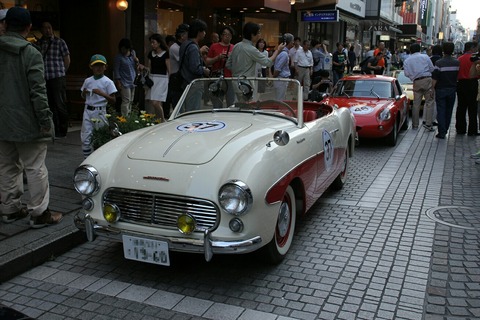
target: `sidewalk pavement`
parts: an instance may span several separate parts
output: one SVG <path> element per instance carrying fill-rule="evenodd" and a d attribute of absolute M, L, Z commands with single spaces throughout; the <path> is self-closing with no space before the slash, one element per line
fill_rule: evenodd
<path fill-rule="evenodd" d="M 63 213 L 64 217 L 60 224 L 38 229 L 30 228 L 28 218 L 16 221 L 10 224 L 0 223 L 0 283 L 26 271 L 40 264 L 53 257 L 65 252 L 86 240 L 85 236 L 73 225 L 73 217 L 75 213 L 81 206 L 81 197 L 75 190 L 73 184 L 73 174 L 75 169 L 83 160 L 80 138 L 80 123 L 72 123 L 66 138 L 56 140 L 48 146 L 46 162 L 49 173 L 50 191 L 50 203 L 49 208 L 54 211 Z M 25 184 L 25 198 L 28 197 L 28 188 Z"/>
<path fill-rule="evenodd" d="M 374 200 L 379 200 L 375 207 L 381 213 L 387 207 L 402 211 L 402 205 L 411 206 L 412 214 L 403 228 L 393 230 L 398 239 L 404 235 L 408 239 L 413 239 L 416 219 L 426 219 L 425 214 L 435 222 L 425 235 L 420 234 L 413 243 L 402 243 L 397 249 L 400 257 L 412 255 L 416 257 L 408 270 L 387 270 L 384 265 L 372 264 L 368 269 L 386 270 L 388 282 L 382 294 L 379 283 L 372 283 L 370 293 L 375 296 L 378 288 L 378 297 L 386 296 L 390 300 L 380 302 L 389 311 L 378 311 L 386 319 L 395 313 L 404 319 L 480 319 L 480 205 L 480 166 L 469 156 L 480 149 L 480 137 L 457 135 L 453 126 L 445 140 L 435 139 L 435 133 L 409 129 L 395 149 L 386 164 L 379 171 L 371 188 L 383 188 L 380 199 L 368 192 L 364 198 L 372 196 L 368 205 Z M 79 139 L 79 131 L 71 131 L 65 140 L 58 140 L 48 149 L 47 164 L 50 173 L 51 195 L 51 210 L 63 212 L 66 218 L 60 224 L 37 230 L 29 229 L 27 218 L 9 225 L 0 224 L 0 283 L 5 281 L 85 241 L 85 237 L 73 225 L 73 215 L 80 207 L 80 197 L 73 188 L 72 177 L 74 170 L 83 159 Z M 416 279 L 420 283 L 403 282 L 405 278 Z M 384 221 L 386 228 L 397 222 L 388 220 Z M 408 305 L 411 310 L 399 309 L 399 305 Z M 406 193 L 396 194 L 399 185 Z M 413 180 L 418 181 L 418 186 L 409 187 Z M 384 257 L 389 258 L 393 253 L 387 250 Z M 380 255 L 373 246 L 373 253 Z M 424 212 L 424 206 L 432 209 Z M 395 295 L 402 290 L 403 296 Z M 391 184 L 387 191 L 383 189 Z M 370 250 L 370 244 L 364 250 Z M 428 274 L 428 280 L 422 277 Z M 357 292 L 361 297 L 364 293 Z"/>

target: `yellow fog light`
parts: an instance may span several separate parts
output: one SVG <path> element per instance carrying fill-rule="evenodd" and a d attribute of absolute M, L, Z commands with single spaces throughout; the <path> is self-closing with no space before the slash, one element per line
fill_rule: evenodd
<path fill-rule="evenodd" d="M 194 218 L 189 214 L 181 214 L 177 219 L 177 226 L 179 231 L 184 234 L 190 234 L 194 232 L 196 228 L 196 222 Z"/>
<path fill-rule="evenodd" d="M 120 217 L 120 211 L 118 207 L 116 205 L 108 203 L 105 203 L 103 209 L 103 215 L 106 221 L 110 223 L 113 223 L 118 221 Z"/>

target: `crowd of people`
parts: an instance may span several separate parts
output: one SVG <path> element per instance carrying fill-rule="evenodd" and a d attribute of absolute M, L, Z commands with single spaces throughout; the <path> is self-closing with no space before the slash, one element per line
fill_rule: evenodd
<path fill-rule="evenodd" d="M 85 101 L 81 133 L 83 156 L 88 157 L 92 151 L 93 118 L 106 122 L 107 105 L 115 104 L 119 94 L 121 115 L 127 118 L 131 112 L 138 86 L 144 91 L 145 99 L 158 118 L 165 122 L 187 85 L 195 79 L 205 77 L 255 77 L 294 78 L 303 84 L 305 99 L 319 101 L 322 94 L 331 92 L 334 86 L 345 74 L 352 73 L 355 66 L 360 65 L 364 74 L 384 74 L 388 63 L 404 69 L 405 75 L 413 81 L 414 97 L 412 115 L 412 128 L 418 129 L 420 104 L 425 99 L 423 127 L 428 131 L 434 131 L 434 126 L 438 125 L 437 138 L 444 139 L 450 127 L 455 101 L 458 97 L 455 128 L 458 135 L 479 136 L 479 95 L 480 62 L 477 42 L 466 42 L 464 54 L 455 59 L 453 42 L 433 47 L 431 56 L 422 53 L 419 44 L 413 44 L 407 51 L 390 54 L 381 41 L 375 49 L 367 51 L 364 60 L 360 62 L 359 44 L 337 43 L 332 55 L 329 51 L 329 41 L 318 39 L 304 40 L 289 33 L 284 34 L 274 49 L 270 51 L 258 23 L 246 22 L 242 31 L 242 41 L 235 44 L 231 43 L 234 33 L 233 28 L 225 27 L 212 33 L 208 45 L 204 45 L 208 24 L 196 18 L 191 24 L 182 23 L 176 29 L 175 35 L 165 37 L 157 32 L 149 37 L 151 48 L 147 55 L 147 61 L 142 64 L 129 39 L 121 39 L 113 63 L 113 79 L 106 77 L 107 59 L 101 54 L 92 55 L 89 64 L 92 75 L 85 80 L 81 88 L 81 94 Z M 13 7 L 8 10 L 0 10 L 0 57 L 5 67 L 0 78 L 1 109 L 7 110 L 0 119 L 0 215 L 2 222 L 8 223 L 30 216 L 30 225 L 35 229 L 62 221 L 62 214 L 49 211 L 49 192 L 48 173 L 45 163 L 48 141 L 65 137 L 68 129 L 68 114 L 66 103 L 65 77 L 70 64 L 70 55 L 67 44 L 53 33 L 51 23 L 44 21 L 41 28 L 42 37 L 36 46 L 26 40 L 32 24 L 29 11 L 21 7 Z M 275 85 L 276 98 L 282 100 L 285 96 L 287 81 L 277 81 Z M 239 98 L 233 90 L 227 90 L 219 100 L 231 105 Z M 22 205 L 24 174 L 31 194 L 26 206 Z M 480 152 L 471 156 L 480 164 Z M 139 76 L 150 80 L 137 83 Z M 190 99 L 204 99 L 201 94 L 197 97 L 191 95 Z"/>

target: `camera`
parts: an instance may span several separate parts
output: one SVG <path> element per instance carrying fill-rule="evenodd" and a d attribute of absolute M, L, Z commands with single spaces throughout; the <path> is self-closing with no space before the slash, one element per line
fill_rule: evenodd
<path fill-rule="evenodd" d="M 286 43 L 286 39 L 285 35 L 282 35 L 282 41 L 280 42 L 285 43 Z"/>
<path fill-rule="evenodd" d="M 470 57 L 470 61 L 475 62 L 479 60 L 480 60 L 479 53 L 480 52 L 475 52 L 477 53 L 473 53 Z"/>

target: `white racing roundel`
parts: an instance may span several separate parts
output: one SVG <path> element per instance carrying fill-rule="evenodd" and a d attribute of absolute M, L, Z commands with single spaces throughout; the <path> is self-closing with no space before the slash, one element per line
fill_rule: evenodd
<path fill-rule="evenodd" d="M 177 130 L 179 131 L 186 132 L 208 132 L 220 130 L 226 127 L 226 124 L 223 122 L 213 120 L 215 121 L 195 122 L 187 123 L 177 126 Z"/>
<path fill-rule="evenodd" d="M 323 135 L 322 133 L 323 139 L 324 159 L 325 167 L 326 171 L 330 172 L 333 166 L 334 152 L 334 143 L 331 135 L 327 130 L 323 130 Z"/>
<path fill-rule="evenodd" d="M 354 114 L 368 114 L 373 112 L 374 110 L 375 109 L 369 106 L 363 105 L 356 105 L 358 106 L 354 106 L 350 107 L 350 111 Z"/>

